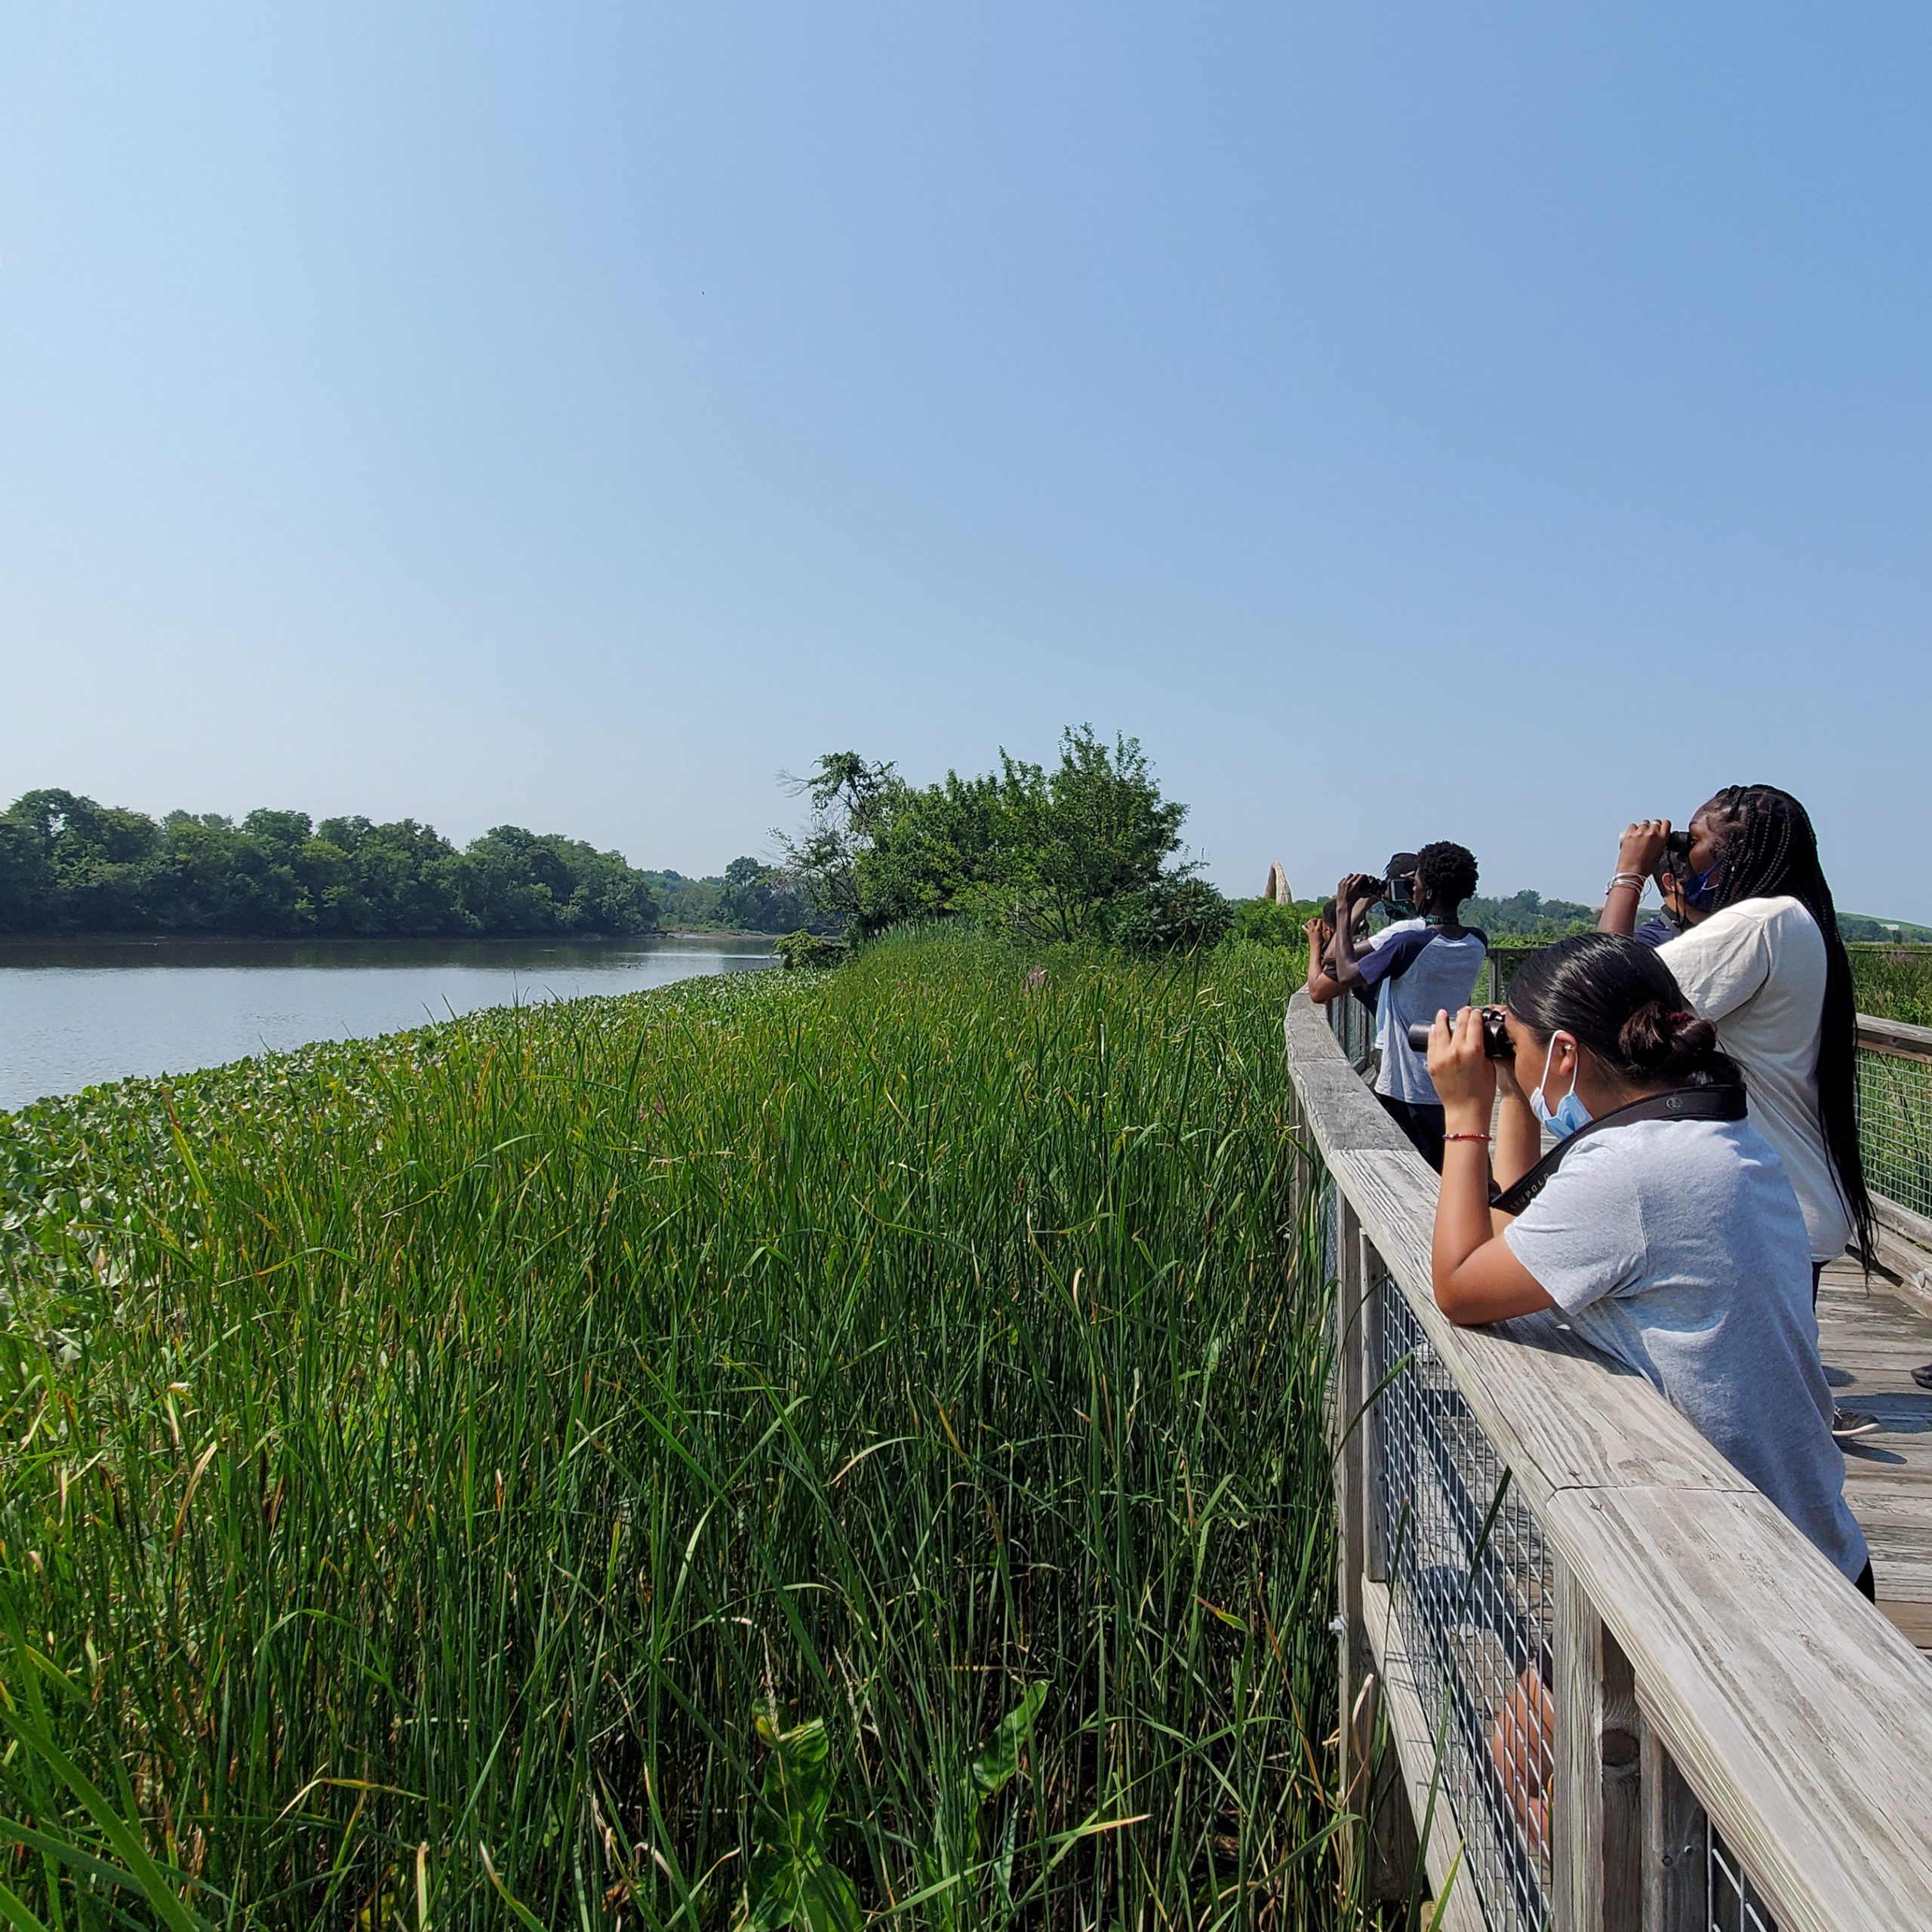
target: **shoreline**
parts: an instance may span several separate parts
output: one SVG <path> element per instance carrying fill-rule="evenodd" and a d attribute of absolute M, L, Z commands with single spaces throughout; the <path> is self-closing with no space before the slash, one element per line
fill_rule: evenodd
<path fill-rule="evenodd" d="M 701 940 L 772 946 L 781 935 L 736 929 L 660 928 L 629 934 L 537 933 L 518 934 L 395 934 L 372 935 L 340 933 L 267 935 L 173 931 L 158 933 L 70 932 L 0 935 L 0 961 L 11 952 L 62 947 L 146 949 L 251 947 L 516 946 L 635 947 L 669 940 Z"/>

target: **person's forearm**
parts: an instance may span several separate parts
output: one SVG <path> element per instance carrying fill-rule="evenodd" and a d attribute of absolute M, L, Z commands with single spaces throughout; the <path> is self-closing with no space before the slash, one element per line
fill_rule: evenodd
<path fill-rule="evenodd" d="M 1494 1178 L 1498 1188 L 1506 1189 L 1531 1169 L 1541 1157 L 1541 1128 L 1528 1102 L 1520 1090 L 1506 1087 L 1499 1097 L 1493 1164 Z"/>
<path fill-rule="evenodd" d="M 1627 936 L 1635 932 L 1636 915 L 1643 891 L 1643 881 L 1632 882 L 1628 878 L 1620 878 L 1612 883 L 1606 894 L 1605 902 L 1600 914 L 1598 930 L 1604 933 Z"/>
<path fill-rule="evenodd" d="M 1432 1281 L 1438 1297 L 1463 1263 L 1493 1237 L 1489 1207 L 1489 1142 L 1484 1138 L 1447 1140 L 1432 1244 Z M 1479 1130 L 1452 1118 L 1446 1124 L 1450 1133 L 1473 1133 Z"/>
<path fill-rule="evenodd" d="M 1331 949 L 1332 966 L 1331 976 L 1339 985 L 1346 987 L 1361 979 L 1352 920 L 1339 922 Z"/>

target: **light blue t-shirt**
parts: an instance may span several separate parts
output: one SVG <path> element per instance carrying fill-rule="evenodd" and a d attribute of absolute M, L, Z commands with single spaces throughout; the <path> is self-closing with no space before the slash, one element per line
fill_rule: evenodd
<path fill-rule="evenodd" d="M 1808 1232 L 1791 1183 L 1770 1144 L 1749 1121 L 1640 1121 L 1604 1129 L 1582 1140 L 1503 1237 L 1518 1260 L 1591 1345 L 1645 1377 L 1846 1575 L 1856 1580 L 1869 1558 L 1865 1539 L 1844 1497 L 1844 1457 L 1830 1433 L 1832 1403 L 1819 1355 Z"/>
<path fill-rule="evenodd" d="M 1452 940 L 1417 918 L 1393 924 L 1377 936 L 1374 947 L 1358 962 L 1363 980 L 1377 992 L 1377 1042 L 1381 1056 L 1376 1091 L 1412 1104 L 1438 1104 L 1438 1097 L 1427 1070 L 1426 1057 L 1410 1048 L 1407 1035 L 1410 1024 L 1432 1023 L 1440 1010 L 1454 1014 L 1467 1004 L 1487 954 L 1484 935 L 1472 929 Z"/>

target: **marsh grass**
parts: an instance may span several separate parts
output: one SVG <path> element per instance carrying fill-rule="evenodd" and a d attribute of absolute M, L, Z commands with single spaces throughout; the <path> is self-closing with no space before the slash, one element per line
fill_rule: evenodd
<path fill-rule="evenodd" d="M 835 974 L 755 975 L 497 1014 L 0 1115 L 8 1325 L 0 1340 L 0 1581 L 5 1592 L 0 1812 L 15 1823 L 0 1879 L 48 1925 L 158 1923 L 120 1846 L 49 1750 L 130 1820 L 188 1911 L 232 1925 L 723 1926 L 768 1872 L 775 1742 L 823 1724 L 817 1847 L 863 1913 L 908 1926 L 1331 1924 L 1339 1913 L 1328 1752 L 1334 1694 L 1324 1301 L 1307 1177 L 1292 1145 L 1278 1020 L 1294 962 L 1261 948 L 1178 970 L 943 936 L 882 945 Z"/>

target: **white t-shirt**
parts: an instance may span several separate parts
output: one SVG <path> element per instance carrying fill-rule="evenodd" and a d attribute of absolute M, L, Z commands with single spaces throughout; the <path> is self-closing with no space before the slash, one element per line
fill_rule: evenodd
<path fill-rule="evenodd" d="M 1866 1542 L 1844 1497 L 1844 1457 L 1830 1433 L 1832 1398 L 1819 1358 L 1807 1231 L 1789 1181 L 1770 1143 L 1749 1121 L 1647 1121 L 1601 1129 L 1577 1144 L 1538 1196 L 1504 1231 L 1508 1246 L 1587 1342 L 1646 1378 L 1847 1577 L 1856 1580 L 1869 1558 Z"/>
<path fill-rule="evenodd" d="M 1779 1154 L 1803 1210 L 1814 1262 L 1829 1262 L 1844 1253 L 1851 1235 L 1850 1218 L 1826 1148 L 1819 1114 L 1817 1070 L 1822 1032 L 1827 955 L 1823 934 L 1809 912 L 1795 898 L 1781 897 L 1740 900 L 1663 944 L 1658 953 L 1681 986 L 1690 1009 L 1715 1024 L 1721 1047 L 1740 1064 L 1746 1075 L 1750 1118 Z"/>

